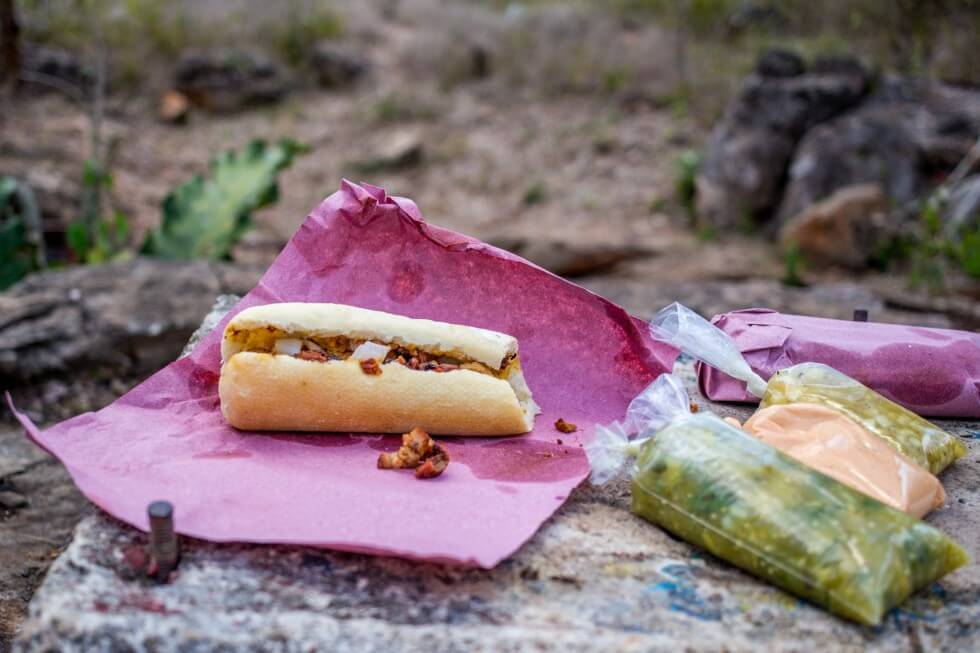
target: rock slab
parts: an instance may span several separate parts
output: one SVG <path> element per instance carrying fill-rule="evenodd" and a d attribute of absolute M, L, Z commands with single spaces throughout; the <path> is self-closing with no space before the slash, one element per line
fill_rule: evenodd
<path fill-rule="evenodd" d="M 831 646 L 835 650 L 905 651 L 965 649 L 980 636 L 980 566 L 975 564 L 918 593 L 874 629 L 855 626 L 763 584 L 684 543 L 629 513 L 629 484 L 621 480 L 600 488 L 582 485 L 559 512 L 517 554 L 490 571 L 297 547 L 215 544 L 185 539 L 180 567 L 167 584 L 152 583 L 146 576 L 146 536 L 100 513 L 82 520 L 68 549 L 58 558 L 31 604 L 28 619 L 15 645 L 18 651 L 78 650 L 233 651 L 558 651 L 793 650 Z M 976 560 L 980 552 L 980 491 L 974 482 L 980 462 L 980 443 L 973 424 L 946 422 L 943 426 L 968 439 L 969 455 L 942 475 L 948 494 L 947 505 L 928 520 L 957 538 Z M 714 404 L 695 394 L 700 406 L 743 419 L 751 410 Z M 678 364 L 689 388 L 696 387 L 689 360 Z"/>

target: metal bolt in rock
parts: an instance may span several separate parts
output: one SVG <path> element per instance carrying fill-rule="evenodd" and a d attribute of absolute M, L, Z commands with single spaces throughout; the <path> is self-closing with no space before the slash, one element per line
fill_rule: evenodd
<path fill-rule="evenodd" d="M 853 313 L 853 321 L 866 322 L 868 321 L 868 310 L 864 309 L 855 309 Z"/>
<path fill-rule="evenodd" d="M 171 503 L 166 501 L 155 501 L 148 505 L 148 513 L 150 525 L 150 550 L 153 560 L 156 564 L 156 577 L 160 580 L 166 580 L 170 573 L 176 568 L 179 555 L 179 545 L 173 523 L 173 507 Z"/>

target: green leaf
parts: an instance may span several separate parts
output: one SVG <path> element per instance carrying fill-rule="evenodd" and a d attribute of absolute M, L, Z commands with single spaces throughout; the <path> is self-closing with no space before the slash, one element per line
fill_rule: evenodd
<path fill-rule="evenodd" d="M 24 252 L 27 244 L 25 238 L 25 227 L 17 218 L 0 224 L 0 290 L 4 290 L 28 274 L 31 270 L 30 259 Z"/>
<path fill-rule="evenodd" d="M 116 211 L 114 217 L 115 238 L 118 244 L 121 244 L 125 242 L 130 232 L 130 226 L 128 216 L 120 211 Z"/>
<path fill-rule="evenodd" d="M 75 221 L 68 224 L 65 235 L 67 243 L 69 247 L 79 261 L 85 262 L 87 257 L 90 246 L 88 234 L 85 225 L 82 221 Z"/>
<path fill-rule="evenodd" d="M 238 152 L 231 151 L 217 155 L 210 167 L 210 178 L 195 177 L 177 188 L 164 199 L 162 225 L 148 236 L 143 248 L 145 253 L 172 260 L 188 260 L 198 258 L 214 260 L 227 258 L 232 247 L 249 228 L 251 212 L 275 202 L 278 198 L 277 175 L 291 164 L 294 156 L 307 152 L 308 148 L 290 140 L 283 140 L 271 146 L 257 139 Z"/>

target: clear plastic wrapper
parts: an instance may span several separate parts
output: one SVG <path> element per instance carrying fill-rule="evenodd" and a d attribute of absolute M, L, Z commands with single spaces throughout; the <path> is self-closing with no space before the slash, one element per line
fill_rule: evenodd
<path fill-rule="evenodd" d="M 762 399 L 762 407 L 774 405 L 801 402 L 820 404 L 841 412 L 875 435 L 885 440 L 906 457 L 935 474 L 966 454 L 966 448 L 957 438 L 831 367 L 817 363 L 802 363 L 778 372 L 767 382 L 752 370 L 729 336 L 686 307 L 675 303 L 657 313 L 651 325 L 651 332 L 655 338 L 673 345 L 688 354 L 736 379 L 744 381 L 749 392 Z"/>
<path fill-rule="evenodd" d="M 743 430 L 804 464 L 888 505 L 919 518 L 943 504 L 945 493 L 938 479 L 927 470 L 908 459 L 883 440 L 872 434 L 842 413 L 822 405 L 803 403 L 794 403 L 767 407 L 756 412 L 741 426 Z"/>
<path fill-rule="evenodd" d="M 886 612 L 916 591 L 969 561 L 965 552 L 942 532 L 813 470 L 711 414 L 680 411 L 672 416 L 661 412 L 646 425 L 632 413 L 627 418 L 630 430 L 619 424 L 597 428 L 596 436 L 586 450 L 593 468 L 592 482 L 603 483 L 626 471 L 632 479 L 632 510 L 638 515 L 758 577 L 842 616 L 867 625 L 878 625 Z M 645 389 L 643 405 L 680 406 L 682 402 L 652 396 L 684 390 L 665 375 Z M 630 442 L 630 432 L 640 437 Z"/>

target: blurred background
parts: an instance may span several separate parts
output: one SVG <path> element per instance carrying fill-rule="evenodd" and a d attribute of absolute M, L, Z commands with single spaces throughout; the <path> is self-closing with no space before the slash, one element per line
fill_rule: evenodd
<path fill-rule="evenodd" d="M 177 356 L 218 295 L 247 293 L 306 215 L 346 177 L 415 199 L 427 219 L 513 251 L 647 316 L 676 298 L 706 315 L 751 306 L 842 318 L 867 308 L 872 319 L 976 330 L 980 321 L 980 2 L 971 0 L 641 0 L 508 2 L 488 0 L 0 0 L 0 390 L 9 389 L 19 407 L 41 425 L 99 408 Z M 0 651 L 8 645 L 36 585 L 86 505 L 60 466 L 26 441 L 6 407 L 0 410 L 0 542 L 0 609 Z"/>
<path fill-rule="evenodd" d="M 398 0 L 0 0 L 3 84 L 0 123 L 0 380 L 44 419 L 100 406 L 174 356 L 219 292 L 246 292 L 312 208 L 348 177 L 415 199 L 428 220 L 482 238 L 619 301 L 641 316 L 676 298 L 707 314 L 753 305 L 843 318 L 862 306 L 876 319 L 975 329 L 980 322 L 980 57 L 980 3 L 969 0 L 902 1 L 620 0 L 601 2 Z M 68 390 L 81 369 L 93 390 Z"/>

